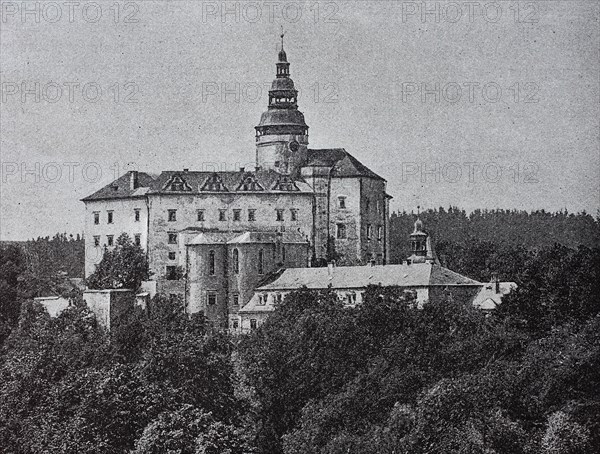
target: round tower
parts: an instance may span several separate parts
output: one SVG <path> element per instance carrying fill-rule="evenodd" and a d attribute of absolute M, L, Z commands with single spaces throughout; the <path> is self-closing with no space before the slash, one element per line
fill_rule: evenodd
<path fill-rule="evenodd" d="M 283 33 L 281 36 L 282 42 L 276 66 L 276 78 L 273 82 L 269 94 L 269 101 L 268 110 L 262 114 L 259 125 L 255 127 L 256 133 L 256 166 L 266 169 L 272 169 L 285 174 L 297 175 L 300 168 L 306 163 L 308 142 L 308 127 L 305 122 L 304 116 L 298 109 L 297 98 L 298 92 L 295 88 L 289 72 L 289 63 L 283 47 Z"/>

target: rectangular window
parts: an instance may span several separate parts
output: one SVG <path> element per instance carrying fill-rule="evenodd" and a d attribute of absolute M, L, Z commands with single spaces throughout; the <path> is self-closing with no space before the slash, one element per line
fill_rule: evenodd
<path fill-rule="evenodd" d="M 248 209 L 248 221 L 255 221 L 256 219 L 256 210 L 254 209 Z"/>
<path fill-rule="evenodd" d="M 205 220 L 205 211 L 202 209 L 198 210 L 197 211 L 197 221 L 202 222 L 206 221 Z"/>
<path fill-rule="evenodd" d="M 224 209 L 219 209 L 219 221 L 226 221 L 226 210 Z"/>
<path fill-rule="evenodd" d="M 276 209 L 276 220 L 281 222 L 284 221 L 284 210 L 282 209 Z"/>
<path fill-rule="evenodd" d="M 239 294 L 235 293 L 232 296 L 232 305 L 235 306 L 239 306 Z"/>
<path fill-rule="evenodd" d="M 250 322 L 250 328 L 253 330 L 257 328 L 257 320 L 255 319 L 251 319 Z"/>
<path fill-rule="evenodd" d="M 371 200 L 367 199 L 365 201 L 365 211 L 368 212 L 370 211 L 370 201 Z"/>
<path fill-rule="evenodd" d="M 100 247 L 100 236 L 94 236 L 94 246 L 98 247 L 99 245 Z"/>
<path fill-rule="evenodd" d="M 380 242 L 383 238 L 383 228 L 382 226 L 378 226 L 377 233 L 378 239 Z"/>
<path fill-rule="evenodd" d="M 267 295 L 263 294 L 259 294 L 258 297 L 258 301 L 257 305 L 261 305 L 262 306 L 266 305 L 267 297 Z"/>
<path fill-rule="evenodd" d="M 347 235 L 346 231 L 346 227 L 345 224 L 339 223 L 337 225 L 337 239 L 346 239 Z"/>
<path fill-rule="evenodd" d="M 366 234 L 367 240 L 370 240 L 372 237 L 372 228 L 371 224 L 367 224 L 366 229 Z"/>
<path fill-rule="evenodd" d="M 107 214 L 107 223 L 109 224 L 113 224 L 113 211 L 108 211 Z"/>
<path fill-rule="evenodd" d="M 139 222 L 140 220 L 140 209 L 134 209 L 134 216 L 135 222 Z"/>
<path fill-rule="evenodd" d="M 298 219 L 298 210 L 296 209 L 290 209 L 291 217 L 291 221 L 297 221 Z"/>
<path fill-rule="evenodd" d="M 234 209 L 233 212 L 233 221 L 240 221 L 241 219 L 241 210 L 239 209 Z"/>
<path fill-rule="evenodd" d="M 134 237 L 135 245 L 140 246 L 141 246 L 141 234 L 135 234 Z"/>
<path fill-rule="evenodd" d="M 168 243 L 171 244 L 177 244 L 177 233 L 168 233 Z"/>
<path fill-rule="evenodd" d="M 237 320 L 233 320 L 232 323 L 232 327 L 235 331 L 236 330 L 239 328 L 239 321 Z"/>
<path fill-rule="evenodd" d="M 113 246 L 114 242 L 114 236 L 112 235 L 107 235 L 107 245 L 109 246 Z"/>
<path fill-rule="evenodd" d="M 93 213 L 94 219 L 94 224 L 97 225 L 99 224 L 100 220 L 100 214 L 99 212 L 95 212 Z"/>
<path fill-rule="evenodd" d="M 177 273 L 178 275 L 177 268 L 179 267 L 175 266 L 167 266 L 166 269 L 166 279 L 169 280 L 178 280 L 178 278 Z"/>
<path fill-rule="evenodd" d="M 341 209 L 346 209 L 346 197 L 344 196 L 338 196 L 338 207 Z"/>
<path fill-rule="evenodd" d="M 169 252 L 168 254 L 169 260 L 175 260 L 176 258 L 176 252 Z"/>
<path fill-rule="evenodd" d="M 208 305 L 215 305 L 217 302 L 217 296 L 216 292 L 208 292 L 207 299 Z"/>
<path fill-rule="evenodd" d="M 168 220 L 169 222 L 173 222 L 176 221 L 176 214 L 177 210 L 173 209 L 169 209 L 171 210 L 168 210 Z"/>
<path fill-rule="evenodd" d="M 377 200 L 376 203 L 376 209 L 377 213 L 380 213 L 380 200 Z"/>

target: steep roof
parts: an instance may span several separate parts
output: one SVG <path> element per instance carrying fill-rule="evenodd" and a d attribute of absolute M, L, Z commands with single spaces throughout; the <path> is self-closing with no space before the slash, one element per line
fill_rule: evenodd
<path fill-rule="evenodd" d="M 305 287 L 312 289 L 324 289 L 330 286 L 339 289 L 364 288 L 371 284 L 386 286 L 417 287 L 438 286 L 482 286 L 482 283 L 461 275 L 435 264 L 426 263 L 407 265 L 387 265 L 365 266 L 336 267 L 331 271 L 327 268 L 293 268 L 287 269 L 274 281 L 257 288 L 257 291 L 284 290 L 290 290 Z"/>
<path fill-rule="evenodd" d="M 137 197 L 144 196 L 155 180 L 151 175 L 143 172 L 138 172 L 138 187 L 132 190 L 130 184 L 130 174 L 125 174 L 109 184 L 92 194 L 82 199 L 82 201 L 86 201 L 108 199 L 113 199 Z"/>
<path fill-rule="evenodd" d="M 283 175 L 273 170 L 260 170 L 251 172 L 233 171 L 214 172 L 210 171 L 164 171 L 159 175 L 155 177 L 143 172 L 138 172 L 138 189 L 130 190 L 130 175 L 126 174 L 89 196 L 85 197 L 83 201 L 134 197 L 149 194 L 189 193 L 208 193 L 221 192 L 244 193 L 280 193 L 285 192 L 312 193 L 312 189 L 306 182 Z M 256 183 L 251 189 L 243 190 L 243 183 L 247 178 Z M 285 185 L 277 185 L 281 181 L 285 182 L 289 181 L 293 183 L 290 190 L 281 190 Z M 210 189 L 210 182 L 218 183 L 218 188 Z"/>
<path fill-rule="evenodd" d="M 338 177 L 365 177 L 377 179 L 386 181 L 385 179 L 378 175 L 363 164 L 354 157 L 343 148 L 335 148 L 331 149 L 308 149 L 308 166 L 322 166 L 325 164 L 334 167 L 334 175 Z"/>

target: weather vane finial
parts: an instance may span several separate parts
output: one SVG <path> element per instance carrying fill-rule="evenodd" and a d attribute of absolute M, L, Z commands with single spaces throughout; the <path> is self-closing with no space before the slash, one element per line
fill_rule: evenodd
<path fill-rule="evenodd" d="M 420 215 L 420 205 L 418 205 L 417 208 L 417 213 L 419 217 Z"/>
<path fill-rule="evenodd" d="M 282 24 L 281 27 L 281 36 L 280 34 L 281 40 L 281 48 L 283 51 L 284 40 L 284 36 L 285 34 L 284 29 Z"/>

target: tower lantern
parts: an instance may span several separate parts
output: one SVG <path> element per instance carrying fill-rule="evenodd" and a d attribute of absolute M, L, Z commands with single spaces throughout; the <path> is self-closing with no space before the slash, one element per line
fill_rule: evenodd
<path fill-rule="evenodd" d="M 269 101 L 267 110 L 262 114 L 259 125 L 255 127 L 257 148 L 256 153 L 257 166 L 266 169 L 273 169 L 281 173 L 294 175 L 298 174 L 300 168 L 306 161 L 308 142 L 308 127 L 304 119 L 304 115 L 298 110 L 298 93 L 290 76 L 290 66 L 283 44 L 284 32 L 281 36 L 281 49 L 278 54 L 278 60 L 276 64 L 276 77 L 273 81 L 269 93 Z"/>

